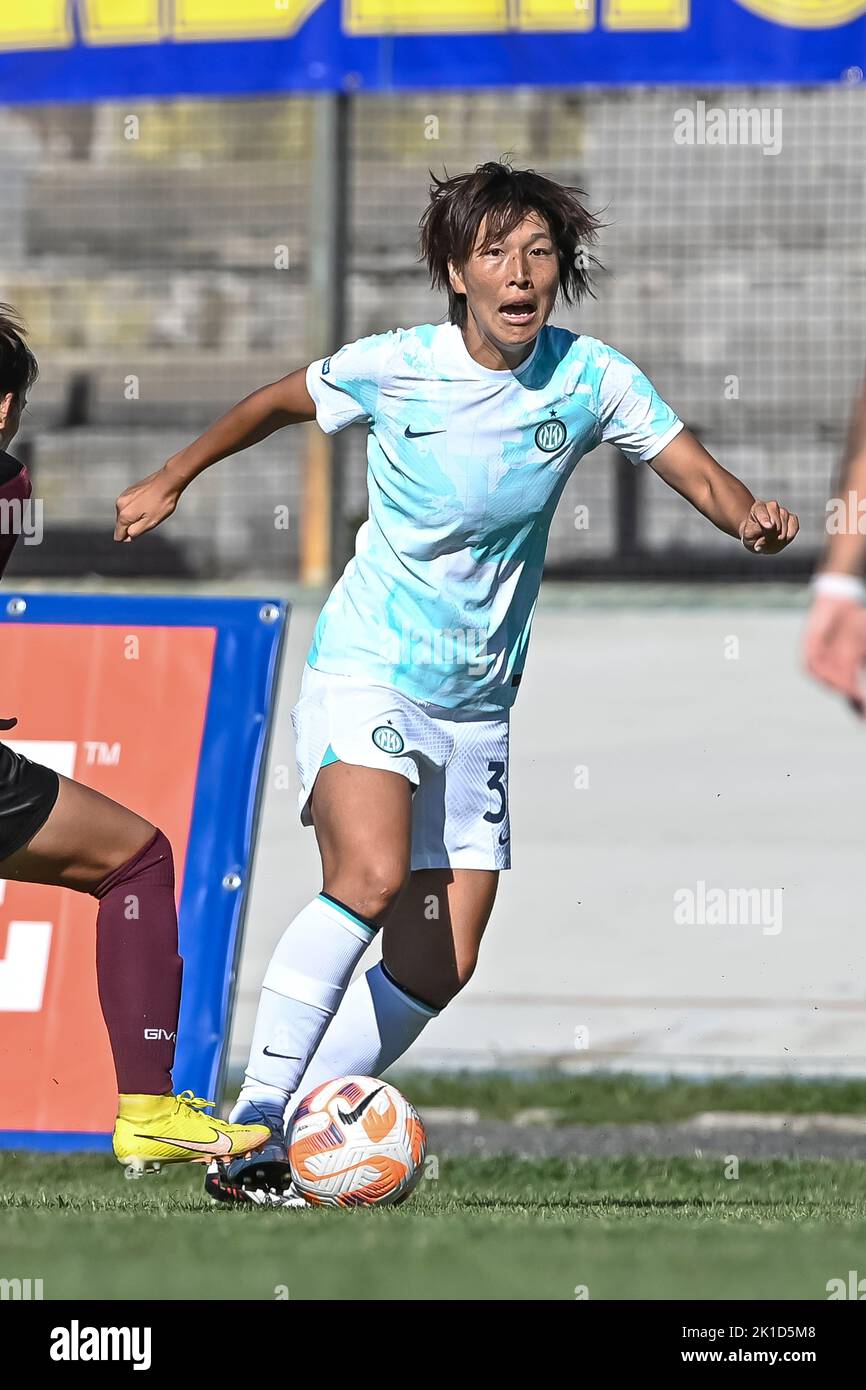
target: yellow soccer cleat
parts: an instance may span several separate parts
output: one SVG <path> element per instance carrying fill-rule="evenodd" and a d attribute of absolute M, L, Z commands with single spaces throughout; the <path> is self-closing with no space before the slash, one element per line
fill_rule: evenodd
<path fill-rule="evenodd" d="M 137 1178 L 149 1171 L 158 1171 L 163 1164 L 194 1162 L 208 1163 L 215 1159 L 226 1161 L 255 1151 L 271 1138 L 270 1130 L 264 1125 L 233 1124 L 201 1112 L 215 1103 L 196 1096 L 188 1090 L 176 1096 L 122 1095 L 113 1134 L 113 1149 L 118 1162 L 125 1164 L 126 1178 Z"/>

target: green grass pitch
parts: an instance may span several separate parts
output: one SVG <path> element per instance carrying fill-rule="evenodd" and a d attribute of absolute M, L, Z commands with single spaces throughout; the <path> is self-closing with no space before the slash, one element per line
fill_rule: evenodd
<path fill-rule="evenodd" d="M 472 1299 L 826 1299 L 827 1280 L 866 1270 L 866 1195 L 861 1163 L 825 1161 L 742 1162 L 737 1180 L 724 1177 L 723 1162 L 695 1159 L 441 1160 L 437 1177 L 426 1178 L 411 1201 L 396 1209 L 346 1211 L 231 1209 L 212 1204 L 202 1195 L 202 1169 L 171 1170 L 131 1183 L 109 1157 L 2 1153 L 0 1157 L 0 1278 L 42 1278 L 45 1299 Z"/>

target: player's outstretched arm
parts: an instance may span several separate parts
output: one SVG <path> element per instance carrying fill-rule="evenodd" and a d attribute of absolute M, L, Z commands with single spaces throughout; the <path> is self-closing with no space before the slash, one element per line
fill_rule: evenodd
<path fill-rule="evenodd" d="M 302 368 L 254 392 L 242 400 L 212 425 L 198 438 L 168 460 L 161 469 L 126 489 L 117 500 L 117 517 L 114 540 L 129 541 L 154 528 L 172 514 L 183 491 L 193 479 L 210 466 L 263 440 L 279 429 L 291 424 L 311 421 L 316 418 L 316 407 L 306 387 L 306 368 Z"/>
<path fill-rule="evenodd" d="M 776 554 L 792 542 L 800 528 L 798 518 L 776 501 L 756 500 L 744 484 L 720 465 L 688 430 L 684 429 L 650 461 L 650 465 L 664 481 L 687 500 L 719 529 L 740 540 L 748 550 L 761 554 Z"/>
<path fill-rule="evenodd" d="M 862 672 L 866 659 L 866 586 L 862 580 L 866 563 L 866 533 L 860 530 L 861 513 L 866 512 L 866 388 L 865 384 L 851 419 L 846 453 L 839 483 L 840 512 L 835 513 L 837 523 L 813 583 L 814 597 L 805 632 L 802 651 L 804 664 L 810 674 L 843 696 L 862 719 L 866 713 L 866 693 L 863 686 Z"/>

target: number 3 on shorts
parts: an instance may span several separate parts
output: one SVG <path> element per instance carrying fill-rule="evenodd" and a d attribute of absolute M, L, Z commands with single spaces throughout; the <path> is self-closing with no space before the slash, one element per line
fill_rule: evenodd
<path fill-rule="evenodd" d="M 498 810 L 494 812 L 489 811 L 485 813 L 483 819 L 493 824 L 499 824 L 505 819 L 507 806 L 506 799 L 506 790 L 503 780 L 505 773 L 505 762 L 501 760 L 489 760 L 488 765 L 488 770 L 491 774 L 487 783 L 488 788 L 499 794 L 500 802 Z"/>

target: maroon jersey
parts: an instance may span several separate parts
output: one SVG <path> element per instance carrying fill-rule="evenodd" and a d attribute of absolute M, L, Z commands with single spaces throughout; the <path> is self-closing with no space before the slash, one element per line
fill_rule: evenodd
<path fill-rule="evenodd" d="M 16 516 L 17 508 L 13 506 L 2 506 L 3 502 L 13 503 L 17 501 L 21 505 L 31 497 L 32 487 L 27 469 L 10 455 L 0 453 L 0 576 L 1 578 L 10 558 L 18 536 L 20 516 Z"/>
<path fill-rule="evenodd" d="M 16 543 L 20 527 L 20 516 L 16 515 L 17 507 L 3 505 L 4 501 L 10 503 L 18 502 L 20 506 L 30 498 L 32 489 L 30 478 L 26 468 L 8 454 L 0 453 L 0 578 L 2 576 Z M 17 720 L 0 717 L 0 730 L 13 728 Z"/>

